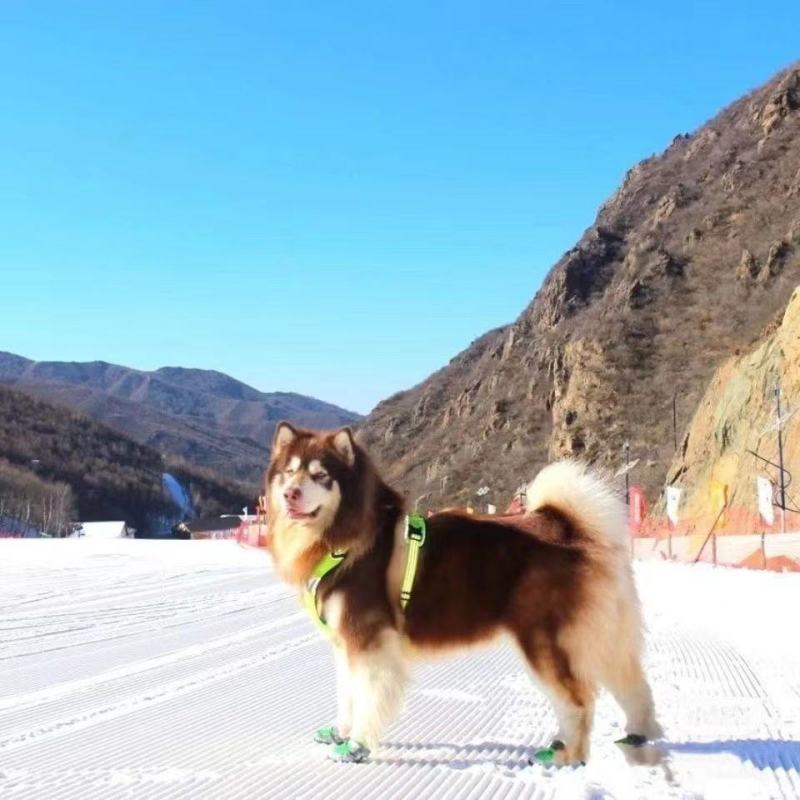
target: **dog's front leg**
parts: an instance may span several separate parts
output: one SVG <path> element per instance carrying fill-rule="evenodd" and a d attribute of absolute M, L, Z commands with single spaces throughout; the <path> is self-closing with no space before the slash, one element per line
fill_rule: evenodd
<path fill-rule="evenodd" d="M 353 704 L 352 699 L 352 677 L 348 661 L 347 652 L 343 646 L 336 646 L 335 650 L 337 705 L 336 732 L 343 739 L 349 738 L 352 727 Z"/>
<path fill-rule="evenodd" d="M 400 710 L 407 681 L 407 670 L 399 634 L 394 630 L 386 629 L 367 648 L 349 648 L 348 663 L 351 677 L 352 723 L 349 739 L 370 751 L 377 746 L 384 731 Z"/>

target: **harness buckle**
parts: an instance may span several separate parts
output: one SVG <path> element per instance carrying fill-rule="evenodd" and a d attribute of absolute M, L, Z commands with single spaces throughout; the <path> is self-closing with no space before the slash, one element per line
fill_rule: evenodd
<path fill-rule="evenodd" d="M 419 542 L 420 544 L 424 543 L 425 537 L 425 531 L 420 529 L 409 528 L 406 533 L 406 539 L 412 541 Z"/>
<path fill-rule="evenodd" d="M 426 527 L 424 519 L 420 518 L 414 518 L 418 515 L 410 516 L 407 520 L 405 535 L 406 541 L 413 541 L 419 543 L 420 545 L 424 544 L 426 537 Z"/>

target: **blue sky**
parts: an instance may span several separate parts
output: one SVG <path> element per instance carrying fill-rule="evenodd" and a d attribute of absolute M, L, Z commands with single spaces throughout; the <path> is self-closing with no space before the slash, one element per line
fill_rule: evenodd
<path fill-rule="evenodd" d="M 795 3 L 599 2 L 590 4 L 515 2 L 160 2 L 3 0 L 0 4 L 0 348 L 38 359 L 110 361 L 146 369 L 169 365 L 217 368 L 264 390 L 301 391 L 365 413 L 381 398 L 420 381 L 489 328 L 512 321 L 532 297 L 550 266 L 576 240 L 631 165 L 666 146 L 674 135 L 692 129 L 798 56 Z"/>

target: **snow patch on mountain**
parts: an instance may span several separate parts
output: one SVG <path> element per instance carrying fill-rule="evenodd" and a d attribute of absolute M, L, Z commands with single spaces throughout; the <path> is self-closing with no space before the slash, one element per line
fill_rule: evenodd
<path fill-rule="evenodd" d="M 193 511 L 191 499 L 188 493 L 175 476 L 166 472 L 162 474 L 162 483 L 165 490 L 180 511 L 183 517 L 189 517 L 193 516 Z"/>

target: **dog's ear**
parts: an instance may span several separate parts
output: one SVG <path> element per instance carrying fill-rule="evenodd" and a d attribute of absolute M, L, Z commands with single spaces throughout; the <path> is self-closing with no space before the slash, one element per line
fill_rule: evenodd
<path fill-rule="evenodd" d="M 333 446 L 336 451 L 345 461 L 350 467 L 355 463 L 355 452 L 356 446 L 353 433 L 350 427 L 344 427 L 335 433 L 332 440 Z"/>
<path fill-rule="evenodd" d="M 283 421 L 278 423 L 274 435 L 272 449 L 272 457 L 276 456 L 283 449 L 293 442 L 298 435 L 296 429 L 287 422 Z"/>

